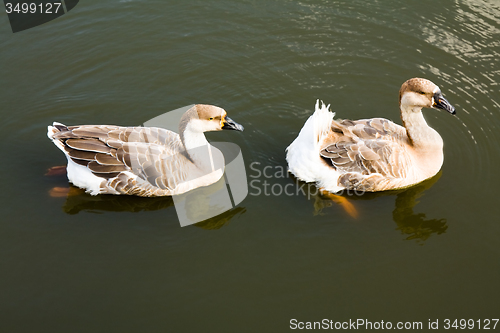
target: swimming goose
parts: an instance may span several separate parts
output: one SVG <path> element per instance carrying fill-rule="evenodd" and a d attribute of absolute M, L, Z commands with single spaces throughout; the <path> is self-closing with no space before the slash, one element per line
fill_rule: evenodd
<path fill-rule="evenodd" d="M 442 95 L 438 86 L 426 79 L 414 78 L 403 83 L 399 93 L 399 102 L 403 127 L 386 119 L 380 118 L 357 120 L 333 120 L 334 114 L 328 110 L 329 106 L 321 105 L 317 101 L 315 113 L 308 119 L 297 137 L 287 149 L 286 157 L 290 172 L 304 182 L 314 182 L 324 191 L 336 193 L 345 189 L 372 192 L 404 188 L 421 182 L 438 174 L 443 162 L 443 141 L 440 135 L 426 123 L 421 111 L 422 107 L 442 109 L 454 115 L 456 110 Z"/>
<path fill-rule="evenodd" d="M 209 144 L 203 133 L 207 131 L 232 130 L 243 131 L 243 127 L 228 117 L 224 109 L 210 105 L 195 105 L 182 116 L 179 125 L 179 135 L 169 130 L 153 127 L 126 127 L 98 125 L 66 126 L 56 122 L 49 126 L 47 135 L 59 149 L 63 151 L 68 160 L 67 173 L 69 181 L 92 195 L 103 194 L 116 194 L 135 195 L 147 197 L 177 195 L 202 186 L 206 186 L 216 182 L 223 176 L 224 160 L 221 152 Z"/>

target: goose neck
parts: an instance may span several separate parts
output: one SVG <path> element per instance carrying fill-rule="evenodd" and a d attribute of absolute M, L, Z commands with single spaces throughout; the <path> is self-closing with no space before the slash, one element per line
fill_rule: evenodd
<path fill-rule="evenodd" d="M 203 132 L 197 130 L 192 126 L 188 123 L 180 134 L 181 140 L 184 146 L 186 153 L 192 161 L 200 170 L 204 170 L 204 172 L 210 172 L 214 170 L 213 166 L 211 146 L 208 142 Z"/>
<path fill-rule="evenodd" d="M 442 146 L 442 140 L 439 134 L 427 124 L 421 111 L 422 107 L 401 105 L 401 117 L 403 124 L 406 129 L 408 138 L 409 138 L 410 142 L 414 147 L 421 148 L 425 147 L 426 149 L 432 146 Z"/>

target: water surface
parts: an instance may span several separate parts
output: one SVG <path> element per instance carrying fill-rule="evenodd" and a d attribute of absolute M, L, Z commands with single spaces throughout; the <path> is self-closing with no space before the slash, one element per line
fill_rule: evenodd
<path fill-rule="evenodd" d="M 81 1 L 69 14 L 36 28 L 12 34 L 6 14 L 0 16 L 0 80 L 2 179 L 0 237 L 0 318 L 4 332 L 288 332 L 290 318 L 301 321 L 365 319 L 376 321 L 414 321 L 498 318 L 500 263 L 498 215 L 500 95 L 500 6 L 497 1 L 456 0 L 443 2 L 353 1 L 119 1 L 86 1 Z M 68 184 L 64 176 L 44 177 L 47 168 L 65 163 L 64 155 L 46 138 L 46 127 L 49 123 L 138 125 L 164 112 L 194 103 L 215 104 L 224 107 L 232 118 L 245 126 L 245 132 L 209 133 L 209 140 L 234 142 L 241 147 L 249 180 L 258 180 L 255 186 L 304 186 L 295 196 L 256 194 L 255 188 L 237 208 L 209 221 L 180 228 L 171 198 L 91 197 L 82 193 L 67 199 L 49 197 L 51 188 Z M 457 110 L 457 117 L 435 110 L 423 110 L 428 123 L 440 133 L 445 143 L 445 161 L 440 175 L 416 187 L 402 191 L 348 198 L 359 214 L 353 219 L 340 204 L 316 195 L 313 188 L 276 173 L 286 167 L 284 148 L 295 138 L 319 98 L 330 104 L 340 118 L 384 117 L 399 122 L 398 89 L 410 77 L 424 77 L 434 81 Z M 275 174 L 271 177 L 257 176 L 268 165 Z"/>

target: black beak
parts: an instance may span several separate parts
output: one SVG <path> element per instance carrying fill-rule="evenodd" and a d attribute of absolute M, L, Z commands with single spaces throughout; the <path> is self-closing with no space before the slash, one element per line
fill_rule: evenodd
<path fill-rule="evenodd" d="M 454 115 L 456 114 L 455 109 L 443 96 L 440 92 L 436 92 L 433 97 L 434 101 L 432 107 L 445 110 Z"/>
<path fill-rule="evenodd" d="M 224 126 L 223 124 L 222 129 L 225 130 L 232 130 L 243 131 L 244 129 L 245 128 L 241 125 L 235 122 L 230 118 L 226 116 L 223 121 Z"/>

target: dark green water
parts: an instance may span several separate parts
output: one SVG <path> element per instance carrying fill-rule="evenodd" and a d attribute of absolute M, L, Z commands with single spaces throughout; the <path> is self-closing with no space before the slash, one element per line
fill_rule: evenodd
<path fill-rule="evenodd" d="M 42 26 L 12 34 L 6 14 L 0 14 L 0 122 L 2 190 L 0 194 L 0 331 L 6 332 L 289 332 L 291 318 L 304 321 L 364 319 L 375 321 L 422 321 L 426 332 L 428 320 L 458 319 L 499 318 L 500 241 L 499 166 L 500 138 L 500 5 L 498 1 L 249 1 L 81 1 L 71 12 Z M 296 183 L 285 177 L 258 178 L 250 164 L 276 172 L 286 167 L 284 148 L 294 139 L 319 98 L 330 104 L 340 118 L 384 117 L 399 122 L 398 89 L 410 77 L 425 77 L 436 83 L 457 110 L 457 117 L 435 110 L 424 110 L 427 121 L 441 134 L 445 143 L 445 162 L 439 177 L 407 191 L 350 198 L 359 215 L 355 220 L 341 206 L 307 191 L 294 195 L 257 195 L 255 188 L 237 208 L 207 222 L 181 228 L 171 200 L 78 195 L 67 199 L 49 197 L 50 188 L 67 185 L 65 176 L 44 177 L 47 168 L 66 163 L 63 155 L 46 137 L 46 126 L 51 123 L 137 125 L 167 111 L 197 102 L 223 106 L 231 117 L 245 126 L 244 133 L 209 133 L 210 140 L 234 142 L 241 147 L 249 181 L 255 179 L 277 187 Z"/>

